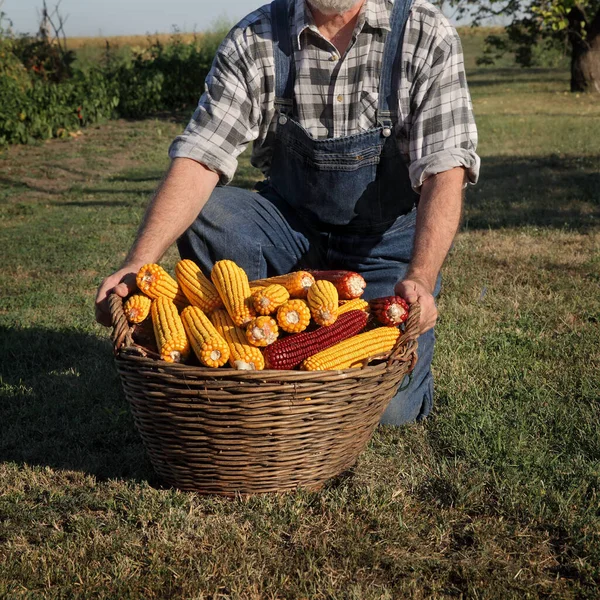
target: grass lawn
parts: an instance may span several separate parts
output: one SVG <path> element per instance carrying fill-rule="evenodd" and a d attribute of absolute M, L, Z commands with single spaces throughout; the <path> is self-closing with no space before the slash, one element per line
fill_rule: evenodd
<path fill-rule="evenodd" d="M 600 575 L 600 332 L 600 106 L 596 97 L 570 95 L 566 71 L 477 68 L 469 54 L 470 83 L 480 132 L 481 183 L 468 191 L 464 224 L 444 269 L 435 371 L 438 391 L 433 416 L 424 423 L 396 429 L 380 428 L 352 471 L 329 483 L 322 492 L 232 500 L 204 497 L 161 488 L 147 460 L 114 369 L 107 331 L 93 322 L 93 300 L 98 282 L 120 263 L 134 235 L 148 198 L 167 165 L 166 149 L 183 124 L 171 119 L 109 122 L 74 139 L 10 148 L 0 154 L 0 227 L 3 255 L 0 267 L 0 598 L 345 598 L 359 600 L 409 598 L 599 598 Z M 244 158 L 236 183 L 249 186 L 258 177 Z M 176 255 L 171 251 L 164 264 L 172 267 Z"/>

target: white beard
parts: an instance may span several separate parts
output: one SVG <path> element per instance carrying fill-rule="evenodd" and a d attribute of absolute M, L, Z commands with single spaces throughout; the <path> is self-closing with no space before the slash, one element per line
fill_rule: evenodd
<path fill-rule="evenodd" d="M 361 0 L 307 0 L 309 4 L 322 13 L 327 15 L 334 14 L 341 14 L 348 11 Z"/>

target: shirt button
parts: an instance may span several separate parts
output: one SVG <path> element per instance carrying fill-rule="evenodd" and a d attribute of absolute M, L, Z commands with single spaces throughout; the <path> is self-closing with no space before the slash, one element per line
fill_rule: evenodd
<path fill-rule="evenodd" d="M 329 60 L 333 62 L 334 61 L 336 61 L 340 58 L 335 54 L 333 54 L 331 55 Z"/>
<path fill-rule="evenodd" d="M 338 95 L 337 97 L 337 101 L 340 102 L 344 101 L 343 100 L 343 96 L 342 95 Z"/>

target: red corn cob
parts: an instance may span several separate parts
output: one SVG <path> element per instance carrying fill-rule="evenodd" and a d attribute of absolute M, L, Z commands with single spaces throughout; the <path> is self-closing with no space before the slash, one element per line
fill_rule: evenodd
<path fill-rule="evenodd" d="M 404 322 L 408 317 L 408 313 L 409 309 L 408 305 L 404 299 L 398 296 L 389 296 L 370 300 L 369 305 L 372 313 L 381 324 L 388 326 L 396 326 Z"/>
<path fill-rule="evenodd" d="M 352 299 L 360 297 L 363 293 L 366 286 L 366 282 L 362 276 L 356 272 L 341 270 L 311 270 L 310 272 L 315 278 L 315 280 L 326 280 L 334 284 L 337 290 L 340 299 Z"/>
<path fill-rule="evenodd" d="M 354 310 L 341 315 L 334 324 L 322 327 L 312 331 L 291 335 L 272 344 L 264 350 L 265 368 L 282 370 L 292 369 L 301 363 L 306 358 L 360 332 L 366 325 L 368 316 L 364 311 Z"/>

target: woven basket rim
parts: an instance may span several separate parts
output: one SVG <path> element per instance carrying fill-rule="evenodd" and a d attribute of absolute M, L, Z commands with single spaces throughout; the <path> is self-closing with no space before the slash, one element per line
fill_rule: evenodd
<path fill-rule="evenodd" d="M 132 328 L 127 322 L 123 309 L 123 298 L 113 292 L 109 297 L 109 302 L 113 331 L 111 336 L 115 358 L 120 359 L 132 359 L 140 366 L 158 368 L 165 372 L 180 375 L 188 374 L 203 377 L 246 380 L 253 379 L 292 379 L 302 381 L 309 381 L 322 378 L 326 373 L 329 380 L 336 375 L 341 379 L 351 376 L 355 378 L 359 372 L 376 375 L 383 370 L 394 370 L 398 365 L 409 361 L 413 363 L 408 372 L 412 371 L 416 358 L 416 352 L 418 345 L 418 333 L 420 314 L 420 305 L 416 302 L 409 304 L 409 316 L 405 323 L 405 330 L 399 337 L 394 347 L 389 353 L 371 358 L 378 364 L 365 364 L 361 367 L 356 367 L 340 370 L 327 370 L 313 371 L 265 369 L 261 370 L 241 370 L 230 367 L 213 368 L 195 365 L 188 365 L 181 363 L 172 363 L 147 356 L 147 350 L 132 341 Z"/>

